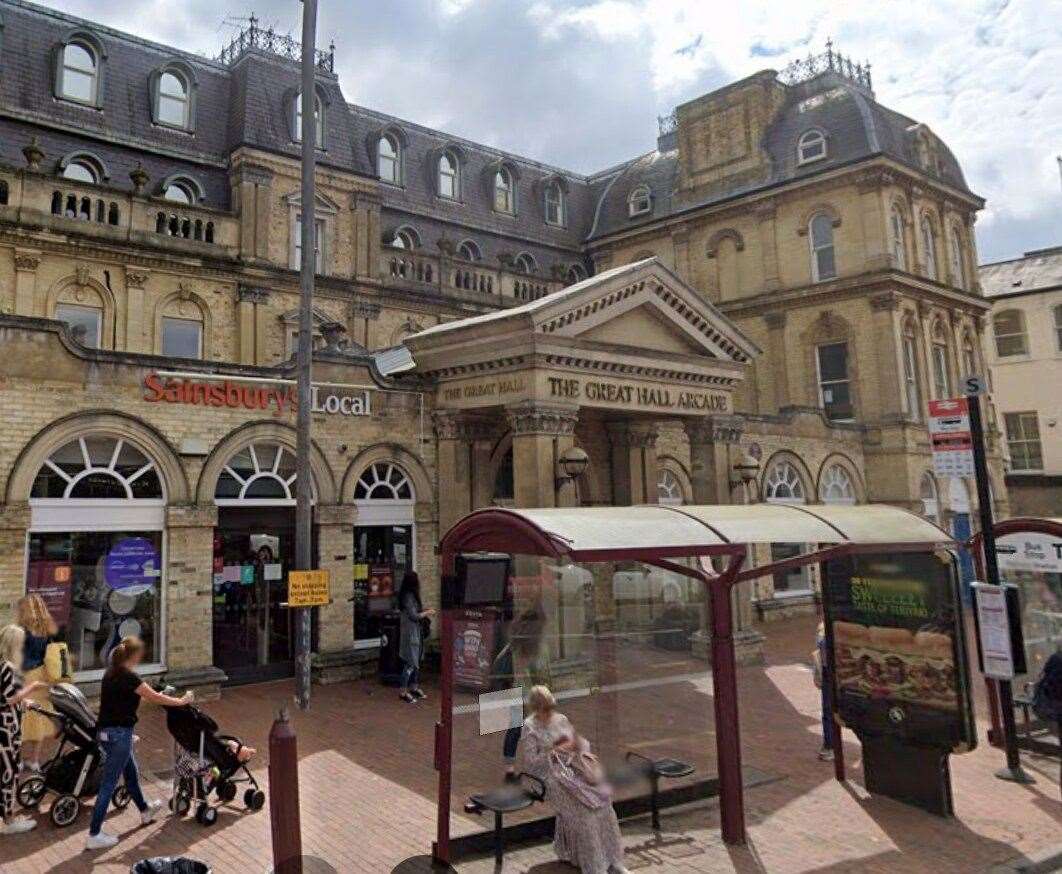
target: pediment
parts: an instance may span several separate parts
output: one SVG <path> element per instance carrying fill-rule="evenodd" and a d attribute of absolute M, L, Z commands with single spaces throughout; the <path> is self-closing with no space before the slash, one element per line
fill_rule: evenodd
<path fill-rule="evenodd" d="M 618 314 L 614 314 L 600 322 L 583 328 L 577 335 L 581 340 L 671 354 L 693 355 L 704 354 L 703 346 L 652 305 L 645 303 Z"/>

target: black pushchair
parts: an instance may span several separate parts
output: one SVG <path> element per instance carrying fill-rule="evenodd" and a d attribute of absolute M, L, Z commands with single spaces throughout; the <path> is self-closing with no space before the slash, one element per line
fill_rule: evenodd
<path fill-rule="evenodd" d="M 50 692 L 52 710 L 30 703 L 28 708 L 51 719 L 58 727 L 58 746 L 52 758 L 42 765 L 40 774 L 31 776 L 21 782 L 17 791 L 17 799 L 24 808 L 36 808 L 49 791 L 57 796 L 50 808 L 50 820 L 58 827 L 69 826 L 78 818 L 81 808 L 80 799 L 95 795 L 101 779 L 102 751 L 97 740 L 97 719 L 81 691 L 73 684 L 61 683 L 53 686 Z M 129 804 L 130 796 L 124 781 L 116 787 L 112 800 L 115 809 L 122 810 Z"/>
<path fill-rule="evenodd" d="M 171 811 L 182 816 L 195 807 L 195 819 L 204 826 L 212 825 L 217 820 L 217 809 L 208 802 L 212 791 L 221 803 L 234 801 L 241 784 L 248 784 L 242 796 L 247 810 L 258 811 L 265 805 L 265 794 L 244 762 L 240 761 L 239 754 L 243 746 L 239 738 L 219 733 L 217 722 L 193 705 L 167 708 L 166 714 L 168 731 L 175 741 L 173 794 L 169 803 Z"/>

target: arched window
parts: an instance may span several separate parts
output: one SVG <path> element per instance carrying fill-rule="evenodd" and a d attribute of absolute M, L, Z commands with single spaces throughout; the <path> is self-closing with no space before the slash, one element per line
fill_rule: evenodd
<path fill-rule="evenodd" d="M 920 482 L 920 497 L 922 504 L 922 515 L 931 522 L 939 525 L 940 521 L 938 491 L 936 481 L 929 471 L 923 473 Z"/>
<path fill-rule="evenodd" d="M 510 214 L 515 214 L 515 193 L 512 173 L 506 168 L 502 167 L 496 173 L 494 179 L 494 210 Z"/>
<path fill-rule="evenodd" d="M 369 466 L 360 476 L 355 486 L 354 496 L 355 500 L 388 501 L 412 501 L 414 497 L 413 487 L 404 470 L 397 465 L 389 462 L 376 462 Z"/>
<path fill-rule="evenodd" d="M 413 228 L 405 227 L 397 230 L 394 235 L 391 245 L 395 248 L 410 250 L 416 249 L 420 247 L 420 237 Z"/>
<path fill-rule="evenodd" d="M 1062 304 L 1053 307 L 1053 325 L 1057 351 L 1062 352 Z"/>
<path fill-rule="evenodd" d="M 932 334 L 932 358 L 935 398 L 940 399 L 948 398 L 951 394 L 950 371 L 950 360 L 946 330 L 939 319 L 934 326 Z"/>
<path fill-rule="evenodd" d="M 773 464 L 767 474 L 765 481 L 765 498 L 768 502 L 802 504 L 806 502 L 806 490 L 802 479 L 796 467 L 791 462 L 780 460 Z"/>
<path fill-rule="evenodd" d="M 215 502 L 220 506 L 251 503 L 263 505 L 293 505 L 295 501 L 296 466 L 294 452 L 286 446 L 270 442 L 257 442 L 249 445 L 232 456 L 225 465 L 218 479 L 215 489 Z"/>
<path fill-rule="evenodd" d="M 1023 311 L 1016 309 L 1009 309 L 996 313 L 993 317 L 993 327 L 997 354 L 1000 358 L 1028 354 L 1028 341 Z"/>
<path fill-rule="evenodd" d="M 631 217 L 647 214 L 652 210 L 652 201 L 651 192 L 648 186 L 642 185 L 632 189 L 628 196 L 628 210 L 630 218 Z"/>
<path fill-rule="evenodd" d="M 547 223 L 556 226 L 564 226 L 566 222 L 566 205 L 564 192 L 559 182 L 553 180 L 546 185 L 544 194 L 545 198 L 545 215 Z"/>
<path fill-rule="evenodd" d="M 158 82 L 158 89 L 156 99 L 156 120 L 161 124 L 182 129 L 188 129 L 190 120 L 190 99 L 189 86 L 183 75 L 175 71 L 167 70 L 160 75 Z"/>
<path fill-rule="evenodd" d="M 535 273 L 537 269 L 537 265 L 534 258 L 528 253 L 520 253 L 515 259 L 514 264 L 516 271 L 520 273 L 527 274 Z"/>
<path fill-rule="evenodd" d="M 100 348 L 102 341 L 103 315 L 103 308 L 98 306 L 61 302 L 56 304 L 55 311 L 55 318 L 67 324 L 71 337 L 82 345 L 91 348 Z"/>
<path fill-rule="evenodd" d="M 200 200 L 200 193 L 197 185 L 190 180 L 182 178 L 175 178 L 168 181 L 163 192 L 163 198 L 170 201 L 190 205 Z"/>
<path fill-rule="evenodd" d="M 314 103 L 315 122 L 314 126 L 315 148 L 324 148 L 324 114 L 320 95 L 315 94 Z M 294 99 L 293 124 L 292 138 L 294 142 L 302 142 L 302 96 L 300 92 Z"/>
<path fill-rule="evenodd" d="M 820 482 L 819 497 L 822 502 L 828 504 L 855 504 L 857 500 L 855 487 L 850 474 L 846 468 L 840 464 L 834 463 L 824 470 Z"/>
<path fill-rule="evenodd" d="M 682 485 L 677 475 L 667 468 L 660 468 L 657 483 L 658 503 L 667 506 L 677 506 L 686 503 Z"/>
<path fill-rule="evenodd" d="M 953 225 L 952 230 L 950 251 L 952 284 L 962 289 L 966 288 L 965 260 L 963 253 L 963 237 L 960 229 Z"/>
<path fill-rule="evenodd" d="M 396 138 L 390 134 L 384 134 L 379 141 L 377 151 L 377 166 L 378 174 L 381 180 L 393 184 L 399 184 L 401 179 L 401 148 Z"/>
<path fill-rule="evenodd" d="M 836 268 L 833 233 L 833 221 L 830 216 L 825 213 L 818 213 L 810 220 L 808 235 L 810 243 L 813 281 L 817 282 L 826 280 L 836 276 Z"/>
<path fill-rule="evenodd" d="M 898 206 L 893 206 L 890 215 L 890 229 L 891 247 L 895 268 L 901 270 L 907 270 L 906 248 L 904 236 L 904 218 Z"/>
<path fill-rule="evenodd" d="M 459 197 L 459 166 L 456 156 L 447 150 L 439 158 L 437 168 L 437 192 L 440 197 L 455 200 Z"/>
<path fill-rule="evenodd" d="M 573 285 L 586 279 L 586 272 L 582 265 L 576 264 L 572 264 L 568 269 L 566 276 L 566 281 L 568 285 Z"/>
<path fill-rule="evenodd" d="M 915 421 L 920 421 L 922 409 L 920 386 L 920 371 L 917 338 L 915 325 L 911 320 L 907 320 L 904 325 L 903 332 L 903 360 L 905 393 L 909 418 Z"/>
<path fill-rule="evenodd" d="M 973 339 L 968 331 L 963 333 L 962 346 L 962 355 L 963 373 L 959 374 L 961 378 L 977 374 L 981 371 L 978 364 L 975 345 Z"/>
<path fill-rule="evenodd" d="M 810 130 L 801 135 L 798 142 L 798 164 L 808 163 L 825 158 L 827 153 L 825 136 L 820 130 Z"/>
<path fill-rule="evenodd" d="M 95 50 L 84 42 L 70 42 L 62 49 L 59 94 L 64 99 L 92 105 L 97 104 L 99 81 L 99 60 Z"/>
<path fill-rule="evenodd" d="M 464 260 L 473 262 L 482 260 L 482 255 L 476 243 L 470 240 L 465 240 L 459 246 L 457 252 L 459 257 Z"/>
<path fill-rule="evenodd" d="M 62 171 L 62 177 L 89 184 L 98 184 L 100 181 L 98 170 L 89 161 L 81 159 L 76 159 L 68 161 Z"/>
<path fill-rule="evenodd" d="M 926 276 L 931 279 L 938 280 L 938 272 L 936 246 L 936 238 L 932 223 L 928 216 L 923 215 L 921 222 L 921 227 L 922 243 L 924 251 Z"/>
<path fill-rule="evenodd" d="M 164 497 L 160 478 L 155 465 L 142 451 L 126 440 L 105 435 L 81 436 L 66 444 L 51 454 L 36 476 L 31 493 L 32 499 L 76 499 L 159 500 Z"/>

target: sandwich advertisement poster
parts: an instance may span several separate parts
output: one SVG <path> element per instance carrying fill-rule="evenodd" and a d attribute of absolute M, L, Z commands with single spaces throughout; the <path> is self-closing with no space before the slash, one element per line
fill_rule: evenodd
<path fill-rule="evenodd" d="M 829 629 L 838 715 L 852 730 L 897 737 L 916 744 L 952 749 L 956 752 L 971 748 L 975 741 L 957 587 L 949 558 L 927 553 L 896 553 L 888 555 L 859 555 L 827 563 L 824 601 Z"/>

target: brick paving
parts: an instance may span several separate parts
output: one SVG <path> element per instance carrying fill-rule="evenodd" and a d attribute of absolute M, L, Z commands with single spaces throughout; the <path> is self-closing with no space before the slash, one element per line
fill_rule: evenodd
<path fill-rule="evenodd" d="M 1002 863 L 1062 848 L 1062 804 L 1059 800 L 1058 762 L 1025 756 L 1025 763 L 1038 779 L 1033 787 L 1004 783 L 991 776 L 1002 755 L 983 742 L 974 753 L 951 758 L 957 817 L 949 822 L 888 800 L 869 798 L 862 787 L 858 743 L 846 738 L 850 782 L 844 786 L 832 780 L 832 766 L 818 762 L 818 697 L 805 664 L 814 622 L 806 617 L 768 625 L 767 667 L 742 669 L 740 681 L 744 763 L 779 779 L 746 792 L 751 841 L 747 849 L 726 848 L 718 836 L 718 806 L 711 802 L 665 813 L 663 836 L 651 835 L 646 818 L 623 823 L 631 871 L 680 872 L 934 872 L 988 871 Z M 427 855 L 435 824 L 435 775 L 431 766 L 432 726 L 438 711 L 429 703 L 411 707 L 398 701 L 393 691 L 366 681 L 316 689 L 312 714 L 298 717 L 303 850 L 336 871 L 408 874 L 430 870 Z M 142 829 L 133 810 L 111 816 L 108 827 L 123 836 L 118 846 L 104 853 L 82 853 L 88 807 L 72 829 L 56 830 L 43 814 L 35 833 L 0 840 L 0 870 L 5 874 L 42 874 L 46 872 L 118 874 L 146 855 L 186 854 L 208 862 L 218 874 L 265 872 L 271 863 L 268 810 L 249 814 L 239 807 L 223 808 L 218 824 L 204 829 L 193 820 L 168 817 Z M 290 682 L 233 689 L 207 707 L 224 728 L 263 750 L 254 766 L 257 778 L 266 785 L 266 737 L 277 705 L 291 699 Z M 147 708 L 141 723 L 139 755 L 150 796 L 168 798 L 171 744 L 159 714 Z M 703 697 L 682 696 L 697 709 L 669 715 L 672 739 L 704 738 L 697 764 L 710 771 L 713 743 L 708 719 L 710 686 L 692 682 Z M 667 727 L 649 704 L 660 690 L 633 691 L 623 704 L 625 742 Z M 554 861 L 548 843 L 513 848 L 505 870 L 541 874 L 574 870 Z M 496 761 L 500 739 L 487 737 L 454 779 L 459 794 L 491 769 L 483 761 Z M 455 814 L 452 827 L 457 835 L 486 826 L 484 821 Z M 493 862 L 483 859 L 463 862 L 458 870 L 472 874 L 494 870 Z M 628 713 L 645 714 L 646 723 L 635 725 Z"/>

